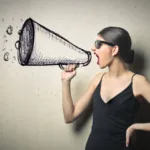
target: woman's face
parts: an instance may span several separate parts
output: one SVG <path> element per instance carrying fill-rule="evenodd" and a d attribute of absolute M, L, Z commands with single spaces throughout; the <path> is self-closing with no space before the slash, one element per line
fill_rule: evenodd
<path fill-rule="evenodd" d="M 92 50 L 96 56 L 97 58 L 97 63 L 100 67 L 102 69 L 106 67 L 111 63 L 113 59 L 112 52 L 112 47 L 106 44 L 102 43 L 102 45 L 98 48 L 95 47 L 95 44 L 93 45 Z M 106 41 L 101 37 L 101 36 L 97 36 L 96 40 Z"/>

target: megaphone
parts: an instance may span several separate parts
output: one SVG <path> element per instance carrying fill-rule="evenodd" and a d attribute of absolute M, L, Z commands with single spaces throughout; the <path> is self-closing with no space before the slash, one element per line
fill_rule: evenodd
<path fill-rule="evenodd" d="M 91 52 L 83 49 L 75 45 L 65 38 L 57 33 L 47 28 L 33 20 L 34 19 L 28 18 L 24 23 L 21 29 L 18 33 L 19 35 L 19 39 L 15 44 L 15 46 L 18 50 L 18 61 L 20 65 L 25 66 L 38 66 L 55 65 L 59 65 L 60 69 L 64 69 L 63 65 L 74 64 L 76 65 L 76 67 L 82 66 L 86 66 L 90 63 L 91 59 Z"/>

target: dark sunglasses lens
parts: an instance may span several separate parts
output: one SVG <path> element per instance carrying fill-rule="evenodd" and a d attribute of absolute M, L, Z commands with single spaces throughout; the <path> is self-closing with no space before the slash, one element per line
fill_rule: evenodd
<path fill-rule="evenodd" d="M 97 41 L 99 40 L 95 41 L 95 45 L 96 49 L 99 49 L 100 48 L 102 44 L 101 41 Z"/>

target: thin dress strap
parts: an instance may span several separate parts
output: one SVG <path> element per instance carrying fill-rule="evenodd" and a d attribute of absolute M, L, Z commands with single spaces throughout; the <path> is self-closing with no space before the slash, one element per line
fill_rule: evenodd
<path fill-rule="evenodd" d="M 101 83 L 103 77 L 106 72 L 102 75 L 100 82 Z"/>
<path fill-rule="evenodd" d="M 135 72 L 132 76 L 131 82 L 133 83 L 133 76 L 137 74 Z"/>

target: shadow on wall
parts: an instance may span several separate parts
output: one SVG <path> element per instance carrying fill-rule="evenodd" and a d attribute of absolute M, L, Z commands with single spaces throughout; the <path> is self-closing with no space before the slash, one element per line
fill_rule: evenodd
<path fill-rule="evenodd" d="M 132 141 L 136 140 L 134 145 L 132 144 L 133 147 L 137 150 L 150 150 L 150 132 L 146 131 L 142 131 L 138 130 L 140 131 L 136 131 L 134 135 L 133 133 Z M 92 103 L 85 112 L 77 119 L 73 125 L 73 128 L 74 132 L 79 133 L 80 133 L 87 123 L 90 118 L 92 114 L 92 108 L 93 110 Z M 144 74 L 145 68 L 144 56 L 142 54 L 142 50 L 138 50 L 135 54 L 135 56 L 134 63 L 128 66 L 129 69 L 134 72 L 138 74 Z M 138 123 L 143 123 L 150 122 L 150 106 L 145 100 L 142 104 L 141 102 L 141 106 L 135 120 Z M 81 88 L 80 86 L 79 88 Z"/>
<path fill-rule="evenodd" d="M 137 49 L 136 51 L 135 49 L 135 55 L 133 64 L 129 65 L 128 68 L 132 71 L 138 74 L 145 74 L 143 73 L 146 68 L 146 67 L 143 54 L 141 49 Z"/>
<path fill-rule="evenodd" d="M 150 150 L 150 132 L 146 131 L 142 131 L 138 130 L 137 132 L 136 130 L 136 144 L 137 150 Z M 145 100 L 145 103 L 141 104 L 141 106 L 137 116 L 137 121 L 135 122 L 145 123 L 150 122 L 150 114 L 149 116 L 150 112 L 150 106 Z"/>

